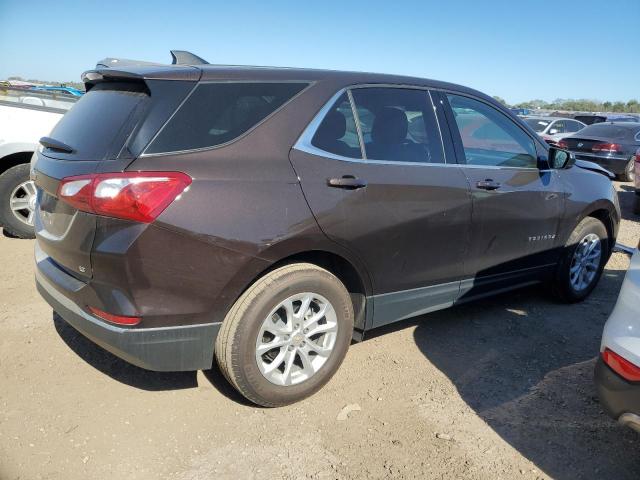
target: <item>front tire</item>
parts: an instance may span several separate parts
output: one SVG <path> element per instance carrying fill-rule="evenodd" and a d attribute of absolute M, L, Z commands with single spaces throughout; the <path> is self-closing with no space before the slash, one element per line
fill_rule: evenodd
<path fill-rule="evenodd" d="M 6 170 L 0 177 L 0 224 L 9 235 L 20 238 L 35 238 L 33 220 L 35 212 L 35 185 L 30 180 L 30 164 L 20 164 Z"/>
<path fill-rule="evenodd" d="M 331 273 L 313 264 L 299 263 L 285 266 L 272 271 L 253 284 L 235 303 L 227 315 L 216 340 L 215 353 L 218 365 L 226 378 L 242 395 L 252 402 L 265 407 L 283 406 L 299 401 L 315 393 L 330 380 L 344 359 L 352 337 L 354 313 L 350 296 L 343 284 Z"/>
<path fill-rule="evenodd" d="M 581 221 L 572 233 L 566 244 L 553 281 L 552 290 L 556 297 L 562 301 L 569 303 L 574 303 L 584 300 L 596 286 L 609 256 L 609 240 L 606 228 L 600 220 L 592 217 L 587 217 Z"/>

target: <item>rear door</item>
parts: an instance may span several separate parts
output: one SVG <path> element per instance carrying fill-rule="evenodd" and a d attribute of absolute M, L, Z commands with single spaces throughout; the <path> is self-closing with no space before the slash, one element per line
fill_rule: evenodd
<path fill-rule="evenodd" d="M 445 153 L 434 108 L 428 90 L 385 87 L 363 87 L 340 92 L 315 118 L 291 152 L 291 160 L 300 179 L 305 196 L 320 226 L 329 237 L 347 248 L 365 262 L 371 276 L 375 295 L 373 327 L 452 304 L 459 292 L 459 281 L 463 273 L 463 259 L 467 251 L 471 210 L 467 180 L 458 166 Z"/>
<path fill-rule="evenodd" d="M 96 226 L 96 216 L 77 210 L 66 203 L 58 200 L 57 190 L 61 179 L 71 176 L 85 175 L 97 172 L 114 172 L 123 171 L 142 149 L 164 121 L 193 87 L 193 83 L 176 81 L 124 82 L 113 81 L 97 84 L 79 100 L 54 128 L 44 146 L 39 149 L 32 164 L 32 174 L 37 190 L 37 207 L 34 221 L 38 248 L 64 270 L 78 278 L 86 280 L 92 277 L 91 252 Z M 152 88 L 157 97 L 152 103 L 151 96 Z"/>
<path fill-rule="evenodd" d="M 536 142 L 526 131 L 510 118 L 488 103 L 470 96 L 454 94 L 442 94 L 442 99 L 449 105 L 448 116 L 462 169 L 469 181 L 473 200 L 473 217 L 470 248 L 464 272 L 471 278 L 462 285 L 462 292 L 473 288 L 469 295 L 481 294 L 488 290 L 506 288 L 528 281 L 555 262 L 557 257 L 556 237 L 564 206 L 563 186 L 556 170 L 550 170 L 544 161 L 538 161 Z"/>

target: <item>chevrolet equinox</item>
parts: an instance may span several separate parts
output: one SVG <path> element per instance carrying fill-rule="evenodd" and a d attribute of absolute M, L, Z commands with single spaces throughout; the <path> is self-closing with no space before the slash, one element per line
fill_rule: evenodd
<path fill-rule="evenodd" d="M 615 242 L 621 213 L 609 178 L 566 151 L 548 146 L 525 124 L 486 94 L 450 83 L 392 75 L 299 69 L 207 65 L 195 59 L 190 65 L 123 62 L 83 73 L 87 92 L 44 139 L 32 162 L 32 177 L 37 188 L 35 261 L 37 290 L 66 322 L 97 344 L 134 365 L 159 372 L 210 369 L 215 358 L 228 381 L 250 401 L 265 406 L 280 406 L 303 399 L 320 389 L 338 369 L 352 340 L 359 341 L 370 329 L 533 283 L 545 283 L 563 302 L 581 301 L 594 289 Z"/>

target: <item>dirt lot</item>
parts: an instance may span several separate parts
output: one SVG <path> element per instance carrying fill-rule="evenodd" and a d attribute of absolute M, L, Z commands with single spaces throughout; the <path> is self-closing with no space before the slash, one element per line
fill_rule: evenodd
<path fill-rule="evenodd" d="M 636 479 L 640 477 L 640 435 L 620 427 L 601 412 L 591 380 L 603 324 L 612 309 L 629 260 L 624 253 L 614 254 L 597 289 L 585 303 L 569 306 L 555 303 L 538 287 L 439 312 L 386 328 L 351 348 L 343 366 L 328 386 L 309 400 L 290 407 L 267 410 L 247 405 L 225 382 L 217 370 L 195 373 L 153 373 L 133 367 L 95 346 L 56 318 L 35 291 L 32 268 L 33 242 L 0 237 L 0 479 L 70 479 L 339 478 L 369 477 L 497 479 L 573 478 Z M 634 193 L 625 185 L 619 186 L 624 215 L 619 242 L 634 246 L 640 236 L 640 226 L 629 208 Z M 345 420 L 338 418 L 345 405 L 358 405 Z"/>

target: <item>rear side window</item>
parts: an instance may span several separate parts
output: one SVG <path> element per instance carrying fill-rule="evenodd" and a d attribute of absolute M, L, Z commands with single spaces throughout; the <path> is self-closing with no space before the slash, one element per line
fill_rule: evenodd
<path fill-rule="evenodd" d="M 373 87 L 369 88 L 357 88 L 352 91 L 365 146 L 366 158 L 372 160 L 425 163 L 444 163 L 444 158 L 440 136 L 432 104 L 427 91 L 419 89 L 385 88 Z"/>
<path fill-rule="evenodd" d="M 350 158 L 361 158 L 361 150 L 355 121 L 350 102 L 345 92 L 336 102 L 331 109 L 326 115 L 317 130 L 311 142 L 313 146 L 325 151 L 333 154 Z"/>
<path fill-rule="evenodd" d="M 95 86 L 80 99 L 54 128 L 49 136 L 73 148 L 73 154 L 64 154 L 45 150 L 47 156 L 58 156 L 67 160 L 102 160 L 108 158 L 115 158 L 136 126 L 144 117 L 150 98 L 143 83 L 103 83 Z"/>
<path fill-rule="evenodd" d="M 308 83 L 238 83 L 204 83 L 199 85 L 160 132 L 144 153 L 164 153 L 217 146 L 235 139 L 246 132 L 268 116 L 306 87 Z"/>
<path fill-rule="evenodd" d="M 535 145 L 532 139 L 508 117 L 492 107 L 482 102 L 467 97 L 455 95 L 447 95 L 459 130 L 467 164 L 487 166 L 522 167 L 533 168 L 537 166 Z"/>

